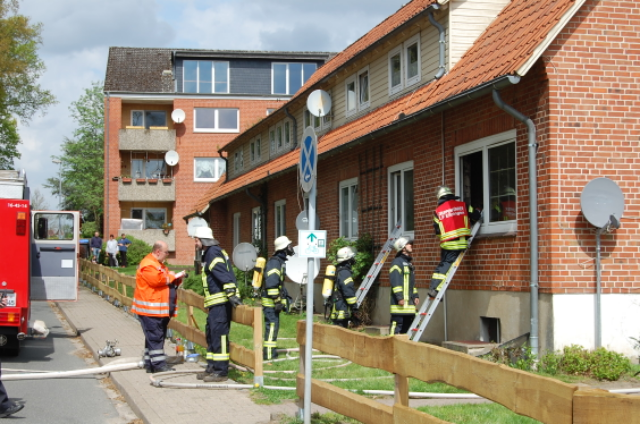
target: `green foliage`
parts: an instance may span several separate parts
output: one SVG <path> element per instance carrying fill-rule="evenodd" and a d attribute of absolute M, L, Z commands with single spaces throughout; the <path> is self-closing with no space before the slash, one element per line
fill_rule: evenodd
<path fill-rule="evenodd" d="M 472 424 L 529 424 L 538 423 L 540 422 L 531 418 L 519 415 L 501 405 L 493 403 L 471 404 L 460 403 L 460 404 L 441 406 L 429 406 L 417 407 L 418 410 L 434 416 L 445 422 Z"/>
<path fill-rule="evenodd" d="M 98 227 L 97 223 L 93 221 L 88 221 L 90 222 L 84 222 L 82 225 L 81 230 L 81 234 L 82 238 L 89 238 L 93 237 L 94 233 L 98 231 Z"/>
<path fill-rule="evenodd" d="M 2 114 L 0 112 L 0 140 L 3 140 L 0 144 L 0 169 L 13 169 L 13 164 L 15 159 L 19 159 L 21 155 L 17 148 L 20 142 L 20 139 L 17 128 L 17 121 L 8 115 Z"/>
<path fill-rule="evenodd" d="M 141 240 L 131 236 L 126 237 L 133 243 L 128 247 L 127 254 L 127 261 L 129 266 L 139 264 L 144 257 L 149 254 L 152 250 L 152 246 Z"/>
<path fill-rule="evenodd" d="M 94 221 L 101 222 L 103 210 L 104 176 L 103 165 L 104 121 L 103 117 L 104 107 L 104 99 L 102 83 L 94 82 L 77 101 L 72 103 L 69 109 L 77 125 L 72 138 L 65 138 L 62 147 L 62 155 L 52 157 L 62 162 L 61 179 L 62 194 L 65 198 L 63 208 L 67 210 L 80 210 L 84 212 Z M 50 189 L 55 196 L 60 194 L 60 181 L 58 177 L 48 179 L 44 186 Z"/>
<path fill-rule="evenodd" d="M 493 348 L 489 354 L 483 356 L 482 358 L 493 362 L 510 366 L 510 367 L 528 371 L 532 370 L 535 363 L 536 356 L 533 354 L 530 346 L 522 346 L 524 347 L 506 348 Z"/>
<path fill-rule="evenodd" d="M 562 352 L 547 352 L 542 358 L 540 362 L 539 371 L 553 375 L 563 374 L 592 377 L 598 380 L 603 380 L 616 381 L 623 375 L 631 372 L 631 364 L 628 358 L 619 353 L 611 351 L 601 347 L 594 351 L 590 351 L 578 345 L 572 345 L 564 348 Z"/>
<path fill-rule="evenodd" d="M 194 270 L 194 272 L 189 272 L 189 277 L 183 280 L 182 288 L 186 290 L 191 290 L 203 297 L 204 293 L 202 282 L 202 274 L 196 274 Z"/>
<path fill-rule="evenodd" d="M 374 258 L 372 253 L 373 247 L 373 242 L 370 234 L 366 233 L 356 240 L 354 242 L 343 237 L 336 239 L 330 244 L 327 252 L 329 261 L 335 264 L 337 251 L 341 248 L 347 246 L 353 247 L 356 250 L 355 263 L 352 268 L 354 282 L 355 281 L 361 282 L 367 272 L 373 263 Z"/>
<path fill-rule="evenodd" d="M 233 267 L 238 289 L 241 297 L 245 303 L 252 297 L 252 289 L 250 277 L 247 274 L 247 282 L 245 286 L 245 273 L 234 266 Z M 189 277 L 183 281 L 183 288 L 192 290 L 200 295 L 204 295 L 202 280 L 202 275 L 196 275 L 195 272 L 189 272 Z"/>

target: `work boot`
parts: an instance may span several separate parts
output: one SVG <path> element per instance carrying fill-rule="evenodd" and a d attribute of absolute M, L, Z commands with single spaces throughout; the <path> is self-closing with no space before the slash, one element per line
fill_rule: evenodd
<path fill-rule="evenodd" d="M 183 364 L 184 362 L 184 357 L 182 356 L 168 356 L 166 360 L 167 364 L 173 365 L 178 364 Z"/>
<path fill-rule="evenodd" d="M 214 382 L 222 382 L 228 380 L 228 376 L 224 376 L 217 373 L 211 373 L 204 376 L 203 381 L 207 383 Z"/>
<path fill-rule="evenodd" d="M 428 293 L 429 298 L 434 299 L 438 295 L 438 291 L 437 291 L 434 289 L 429 289 L 427 293 Z"/>
<path fill-rule="evenodd" d="M 201 372 L 196 374 L 196 378 L 199 380 L 203 380 L 206 376 L 213 374 L 215 372 L 212 370 L 207 369 L 203 372 Z"/>
<path fill-rule="evenodd" d="M 3 411 L 0 411 L 0 418 L 4 418 L 14 414 L 18 412 L 24 408 L 24 405 L 20 404 L 15 404 L 12 406 Z"/>

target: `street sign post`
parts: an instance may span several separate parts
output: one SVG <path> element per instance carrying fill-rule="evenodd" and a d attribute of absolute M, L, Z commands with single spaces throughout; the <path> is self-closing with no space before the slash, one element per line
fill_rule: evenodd
<path fill-rule="evenodd" d="M 327 230 L 301 230 L 298 232 L 299 236 L 298 241 L 299 255 L 300 257 L 315 258 L 326 258 L 327 234 Z"/>

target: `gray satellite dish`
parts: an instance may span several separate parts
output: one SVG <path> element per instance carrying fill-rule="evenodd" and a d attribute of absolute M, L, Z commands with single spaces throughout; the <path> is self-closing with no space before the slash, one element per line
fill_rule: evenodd
<path fill-rule="evenodd" d="M 194 217 L 189 220 L 187 227 L 188 236 L 190 237 L 194 237 L 196 227 L 208 227 L 208 225 L 207 221 L 202 218 L 198 217 Z"/>
<path fill-rule="evenodd" d="M 299 230 L 309 230 L 309 220 L 307 216 L 307 210 L 302 210 L 304 211 L 300 212 L 296 218 L 296 229 Z M 318 216 L 316 213 L 315 218 L 315 223 L 316 229 L 320 229 L 320 221 Z"/>
<path fill-rule="evenodd" d="M 173 166 L 177 164 L 179 160 L 179 155 L 176 151 L 172 150 L 166 152 L 165 157 L 165 161 L 169 166 Z"/>
<path fill-rule="evenodd" d="M 331 109 L 332 103 L 330 95 L 326 91 L 320 90 L 315 90 L 308 96 L 307 101 L 307 108 L 311 114 L 317 117 L 323 117 L 329 113 Z"/>
<path fill-rule="evenodd" d="M 255 246 L 249 243 L 244 242 L 238 244 L 234 249 L 232 255 L 233 264 L 240 270 L 245 272 L 250 270 L 254 268 L 256 263 L 257 255 Z"/>
<path fill-rule="evenodd" d="M 298 256 L 298 246 L 295 246 L 294 249 L 295 255 L 289 257 L 286 264 L 286 275 L 294 282 L 298 284 L 307 284 L 307 279 L 303 280 L 304 275 L 306 275 L 308 271 L 308 258 L 303 258 Z M 315 279 L 319 274 L 320 262 L 319 258 L 314 258 L 314 274 L 313 278 Z"/>
<path fill-rule="evenodd" d="M 594 179 L 587 184 L 582 191 L 580 200 L 582 212 L 586 219 L 594 226 L 600 229 L 607 227 L 618 228 L 624 209 L 624 196 L 622 191 L 618 185 L 612 180 L 603 177 Z"/>
<path fill-rule="evenodd" d="M 185 121 L 186 115 L 184 111 L 180 109 L 175 109 L 171 114 L 171 118 L 173 122 L 179 124 Z"/>

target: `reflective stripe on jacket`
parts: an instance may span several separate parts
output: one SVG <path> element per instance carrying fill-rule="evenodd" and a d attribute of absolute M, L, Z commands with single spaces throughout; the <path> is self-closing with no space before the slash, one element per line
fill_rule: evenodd
<path fill-rule="evenodd" d="M 473 209 L 467 206 L 464 202 L 457 200 L 448 200 L 439 205 L 435 210 L 434 221 L 438 226 L 439 230 L 440 244 L 440 248 L 447 250 L 462 250 L 467 248 L 467 241 L 466 237 L 471 234 L 468 212 Z"/>
<path fill-rule="evenodd" d="M 208 247 L 204 253 L 203 264 L 202 282 L 204 293 L 204 307 L 210 307 L 228 302 L 227 290 L 236 293 L 236 282 L 232 267 L 229 261 L 229 257 L 225 250 L 216 245 Z"/>
<path fill-rule="evenodd" d="M 170 316 L 170 291 L 169 284 L 173 282 L 175 278 L 170 274 L 168 269 L 165 265 L 160 263 L 152 254 L 148 254 L 140 263 L 139 268 L 136 273 L 136 287 L 134 293 L 132 308 L 132 312 L 141 315 L 156 317 L 166 317 Z M 176 315 L 177 309 L 176 307 L 172 316 Z"/>
<path fill-rule="evenodd" d="M 275 303 L 281 302 L 280 296 L 285 278 L 286 274 L 286 260 L 287 256 L 284 251 L 279 251 L 271 257 L 267 263 L 265 269 L 265 277 L 264 286 L 261 295 L 261 302 L 263 307 L 275 307 Z"/>
<path fill-rule="evenodd" d="M 413 265 L 411 263 L 411 258 L 400 253 L 392 262 L 389 272 L 389 276 L 391 287 L 390 314 L 416 314 L 416 309 L 414 299 L 418 298 L 418 293 L 415 285 Z M 404 305 L 399 305 L 399 300 L 404 300 Z"/>

